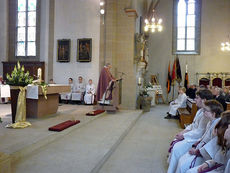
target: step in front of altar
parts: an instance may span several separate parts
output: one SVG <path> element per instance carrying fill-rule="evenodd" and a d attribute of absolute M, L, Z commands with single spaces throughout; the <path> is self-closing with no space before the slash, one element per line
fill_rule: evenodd
<path fill-rule="evenodd" d="M 23 129 L 14 129 L 4 128 L 7 124 L 11 123 L 11 118 L 10 114 L 6 116 L 7 120 L 4 118 L 2 123 L 0 123 L 0 152 L 10 157 L 10 162 L 14 163 L 22 158 L 26 157 L 32 153 L 40 148 L 61 138 L 69 133 L 74 130 L 82 127 L 94 120 L 104 115 L 103 113 L 96 116 L 92 117 L 85 116 L 85 113 L 90 110 L 94 110 L 92 106 L 68 105 L 63 106 L 59 106 L 59 111 L 51 116 L 39 119 L 32 119 L 28 118 L 27 121 L 31 123 L 33 126 Z M 80 123 L 65 130 L 61 132 L 54 132 L 48 131 L 48 128 L 52 126 L 60 123 L 67 120 L 80 120 Z M 4 162 L 3 158 L 0 162 Z M 0 168 L 0 173 L 1 173 L 1 166 Z M 10 105 L 7 106 L 10 107 Z"/>
<path fill-rule="evenodd" d="M 80 128 L 74 130 L 60 138 L 34 152 L 26 157 L 21 157 L 14 167 L 15 173 L 21 173 L 38 172 L 42 173 L 47 171 L 52 172 L 65 172 L 72 173 L 79 172 L 83 173 L 98 172 L 101 167 L 114 151 L 129 131 L 134 125 L 141 115 L 141 111 L 120 111 L 115 114 L 107 114 L 105 113 L 101 116 L 93 121 L 90 122 Z M 51 165 L 61 165 L 57 167 Z M 34 166 L 35 161 L 37 166 Z"/>

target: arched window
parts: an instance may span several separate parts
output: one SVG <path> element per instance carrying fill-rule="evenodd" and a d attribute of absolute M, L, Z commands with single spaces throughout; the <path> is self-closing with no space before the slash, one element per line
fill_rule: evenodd
<path fill-rule="evenodd" d="M 173 54 L 199 54 L 200 52 L 200 21 L 201 1 L 199 0 L 174 0 L 174 10 L 173 31 Z"/>
<path fill-rule="evenodd" d="M 9 0 L 9 60 L 14 61 L 20 60 L 21 61 L 39 60 L 39 54 L 40 30 L 39 25 L 40 27 L 40 0 Z"/>
<path fill-rule="evenodd" d="M 36 24 L 37 0 L 18 0 L 17 3 L 17 13 L 16 36 L 16 56 L 36 56 Z"/>

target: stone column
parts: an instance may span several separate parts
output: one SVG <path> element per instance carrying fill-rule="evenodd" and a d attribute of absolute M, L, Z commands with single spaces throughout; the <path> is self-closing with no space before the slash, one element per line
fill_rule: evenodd
<path fill-rule="evenodd" d="M 8 5 L 9 4 L 8 0 L 0 0 L 0 32 L 0 75 L 3 75 L 3 68 L 2 61 L 8 61 L 8 12 L 9 14 L 8 8 L 9 10 Z"/>
<path fill-rule="evenodd" d="M 105 22 L 104 31 L 105 32 L 104 45 L 104 55 L 105 63 L 110 62 L 113 67 L 113 73 L 118 79 L 122 71 L 125 75 L 123 77 L 122 86 L 121 107 L 127 109 L 135 109 L 136 105 L 137 86 L 136 85 L 136 66 L 134 60 L 134 36 L 136 28 L 135 29 L 136 21 L 136 10 L 127 11 L 125 10 L 130 0 L 106 0 Z"/>

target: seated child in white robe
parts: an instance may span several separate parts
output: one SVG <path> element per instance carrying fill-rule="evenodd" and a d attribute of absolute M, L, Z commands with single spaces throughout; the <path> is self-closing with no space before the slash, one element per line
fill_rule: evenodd
<path fill-rule="evenodd" d="M 168 160 L 169 165 L 168 169 L 168 173 L 174 173 L 176 169 L 178 162 L 179 158 L 183 155 L 191 148 L 193 144 L 201 138 L 205 131 L 208 120 L 204 115 L 203 117 L 203 112 L 204 102 L 213 98 L 211 91 L 205 89 L 197 92 L 195 102 L 196 100 L 196 104 L 199 109 L 196 114 L 194 118 L 193 123 L 186 127 L 186 129 L 178 133 L 175 137 L 175 138 L 171 144 L 169 151 L 170 153 Z"/>
<path fill-rule="evenodd" d="M 94 102 L 95 88 L 94 84 L 92 83 L 92 79 L 89 79 L 89 81 L 87 85 L 86 86 L 86 92 L 84 98 L 85 105 L 86 104 L 93 104 Z"/>
<path fill-rule="evenodd" d="M 215 137 L 213 134 L 213 131 L 217 123 L 219 122 L 221 113 L 223 112 L 223 107 L 220 103 L 215 100 L 210 100 L 205 102 L 204 112 L 204 116 L 206 116 L 209 120 L 208 124 L 207 124 L 205 133 L 204 134 L 200 140 L 195 143 L 189 151 L 180 158 L 177 166 L 176 173 L 184 173 L 191 168 L 192 168 L 195 166 L 202 164 L 204 160 L 204 157 L 202 157 L 206 154 L 202 151 L 204 151 L 204 147 L 209 141 Z"/>
<path fill-rule="evenodd" d="M 61 100 L 67 100 L 65 101 L 71 100 L 72 93 L 74 89 L 73 80 L 74 79 L 70 78 L 68 79 L 68 83 L 71 87 L 71 92 L 69 93 L 65 93 L 61 94 Z"/>
<path fill-rule="evenodd" d="M 229 151 L 230 143 L 230 112 L 224 112 L 222 115 L 221 121 L 216 125 L 217 137 L 216 137 L 209 142 L 209 143 L 205 145 L 205 151 L 204 151 L 210 158 L 211 159 L 206 159 L 205 162 L 201 165 L 200 165 L 188 170 L 186 173 L 205 173 L 203 172 L 216 173 L 229 173 L 230 171 L 230 160 L 229 162 L 230 156 L 230 149 Z"/>
<path fill-rule="evenodd" d="M 171 102 L 169 106 L 169 112 L 167 113 L 168 115 L 164 118 L 166 119 L 170 119 L 175 117 L 177 112 L 178 108 L 186 108 L 186 105 L 187 97 L 185 93 L 186 91 L 185 87 L 179 87 L 179 91 L 178 91 L 179 93 L 178 98 Z"/>
<path fill-rule="evenodd" d="M 83 101 L 83 96 L 85 92 L 85 84 L 83 82 L 83 78 L 80 76 L 79 75 L 78 81 L 79 82 L 75 85 L 74 90 L 72 94 L 72 100 L 75 101 Z"/>

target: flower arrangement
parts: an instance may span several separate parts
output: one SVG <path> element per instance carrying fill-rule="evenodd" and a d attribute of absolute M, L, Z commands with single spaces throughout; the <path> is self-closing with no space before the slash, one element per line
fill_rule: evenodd
<path fill-rule="evenodd" d="M 149 96 L 148 92 L 148 88 L 153 88 L 153 86 L 150 82 L 148 83 L 144 83 L 144 85 L 142 89 L 140 91 L 140 95 L 143 96 L 147 96 L 148 97 Z"/>
<path fill-rule="evenodd" d="M 29 76 L 29 71 L 25 72 L 24 66 L 21 66 L 19 62 L 20 61 L 18 61 L 17 65 L 15 65 L 14 69 L 11 74 L 10 76 L 8 73 L 6 77 L 7 79 L 6 83 L 13 86 L 27 86 L 27 85 L 32 83 L 33 79 L 33 77 Z"/>

